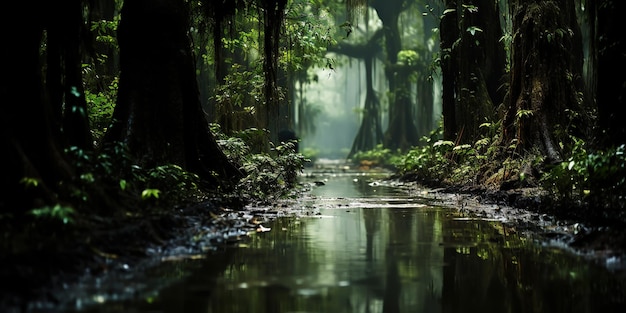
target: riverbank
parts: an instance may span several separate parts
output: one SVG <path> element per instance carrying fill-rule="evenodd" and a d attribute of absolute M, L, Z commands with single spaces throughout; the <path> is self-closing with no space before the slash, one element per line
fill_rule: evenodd
<path fill-rule="evenodd" d="M 471 218 L 490 219 L 500 220 L 512 228 L 538 239 L 545 245 L 552 245 L 574 254 L 581 255 L 611 270 L 626 271 L 626 220 L 623 214 L 587 206 L 569 204 L 564 206 L 556 202 L 539 186 L 529 186 L 506 189 L 499 189 L 472 185 L 434 186 L 429 183 L 423 184 L 413 176 L 392 175 L 391 179 L 413 185 L 418 189 L 427 189 L 430 197 L 445 199 L 445 204 L 454 207 Z"/>
<path fill-rule="evenodd" d="M 266 206 L 231 207 L 217 199 L 171 209 L 166 212 L 148 212 L 142 215 L 125 215 L 106 220 L 93 217 L 81 220 L 63 233 L 49 234 L 40 229 L 40 238 L 13 238 L 4 240 L 20 240 L 33 244 L 28 251 L 2 256 L 3 266 L 0 270 L 2 298 L 0 302 L 0 311 L 9 313 L 50 311 L 77 306 L 77 298 L 85 293 L 95 283 L 118 279 L 132 280 L 139 277 L 156 264 L 167 261 L 204 257 L 209 251 L 230 245 L 236 245 L 250 233 L 269 231 L 266 224 L 281 216 L 315 215 L 317 210 L 298 204 L 298 196 L 317 186 L 323 188 L 324 181 L 308 175 L 292 197 Z M 543 244 L 549 244 L 572 253 L 583 255 L 611 270 L 624 271 L 624 248 L 626 244 L 625 232 L 619 219 L 598 219 L 590 223 L 572 209 L 568 214 L 556 214 L 544 199 L 541 189 L 535 187 L 495 190 L 473 186 L 458 186 L 436 187 L 423 185 L 413 178 L 397 176 L 385 169 L 371 168 L 367 170 L 385 174 L 386 182 L 413 194 L 429 198 L 443 205 L 456 209 L 470 218 L 497 220 L 506 224 L 508 230 L 542 239 Z M 94 301 L 137 297 L 148 291 L 148 286 L 136 286 L 130 289 L 120 286 L 119 290 L 113 289 Z M 330 162 L 313 170 L 319 173 L 334 173 L 357 172 L 363 169 L 340 162 Z"/>

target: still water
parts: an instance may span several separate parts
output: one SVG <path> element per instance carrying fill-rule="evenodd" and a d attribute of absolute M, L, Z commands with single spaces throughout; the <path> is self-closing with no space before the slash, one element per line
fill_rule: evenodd
<path fill-rule="evenodd" d="M 154 277 L 179 277 L 177 281 L 149 295 L 144 295 L 131 301 L 110 302 L 86 310 L 90 312 L 253 312 L 266 313 L 291 312 L 626 312 L 626 280 L 623 272 L 613 272 L 558 248 L 551 248 L 524 236 L 500 222 L 462 218 L 454 208 L 444 207 L 410 192 L 381 183 L 378 176 L 353 173 L 330 173 L 314 174 L 303 180 L 318 183 L 301 204 L 316 209 L 319 213 L 309 216 L 280 218 L 267 225 L 272 230 L 255 234 L 235 247 L 220 249 L 199 260 L 187 259 L 164 263 L 151 271 Z"/>

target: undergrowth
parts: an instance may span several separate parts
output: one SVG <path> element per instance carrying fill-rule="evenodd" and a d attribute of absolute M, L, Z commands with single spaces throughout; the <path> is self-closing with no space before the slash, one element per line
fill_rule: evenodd
<path fill-rule="evenodd" d="M 481 124 L 482 136 L 472 144 L 456 144 L 452 141 L 442 140 L 442 128 L 440 127 L 421 139 L 421 144 L 412 148 L 404 153 L 390 151 L 381 145 L 371 150 L 355 154 L 354 163 L 361 164 L 368 160 L 373 163 L 394 168 L 398 177 L 432 187 L 473 186 L 483 189 L 504 190 L 532 187 L 541 190 L 542 199 L 559 206 L 563 210 L 571 210 L 575 207 L 585 210 L 596 210 L 602 214 L 613 214 L 622 215 L 626 206 L 626 158 L 624 145 L 605 150 L 590 150 L 584 140 L 569 136 L 573 144 L 570 151 L 564 151 L 564 161 L 553 164 L 547 164 L 543 155 L 538 151 L 520 151 L 516 140 L 506 143 L 502 142 L 499 130 L 501 126 L 499 122 Z"/>

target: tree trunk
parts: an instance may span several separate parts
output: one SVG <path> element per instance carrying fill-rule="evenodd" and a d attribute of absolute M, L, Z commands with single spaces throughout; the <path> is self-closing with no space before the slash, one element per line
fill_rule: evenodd
<path fill-rule="evenodd" d="M 602 0 L 596 2 L 592 12 L 597 12 L 594 20 L 597 25 L 597 30 L 593 37 L 598 49 L 594 50 L 597 61 L 597 94 L 596 99 L 598 108 L 599 130 L 598 138 L 602 141 L 602 145 L 607 147 L 620 145 L 626 143 L 626 57 L 626 33 L 624 29 L 625 20 L 623 16 L 626 8 L 626 1 L 614 1 Z"/>
<path fill-rule="evenodd" d="M 29 12 L 33 22 L 27 27 L 10 27 L 8 19 L 4 19 L 0 28 L 0 32 L 5 43 L 0 56 L 4 73 L 0 76 L 0 98 L 4 104 L 0 116 L 0 142 L 4 163 L 3 173 L 0 177 L 0 186 L 3 196 L 0 200 L 0 212 L 24 213 L 29 209 L 37 208 L 47 205 L 55 205 L 61 201 L 57 196 L 61 181 L 69 182 L 76 174 L 63 153 L 63 146 L 55 119 L 47 94 L 42 72 L 45 65 L 40 55 L 43 37 L 43 30 L 47 28 L 46 8 L 45 3 L 30 11 L 21 4 L 16 3 L 10 12 Z M 23 179 L 37 180 L 38 186 L 26 184 Z"/>
<path fill-rule="evenodd" d="M 384 146 L 391 149 L 398 149 L 405 150 L 419 143 L 419 139 L 416 126 L 413 119 L 415 115 L 412 109 L 413 106 L 409 92 L 411 88 L 406 76 L 399 78 L 403 71 L 402 66 L 397 66 L 398 54 L 402 48 L 401 36 L 398 23 L 399 16 L 407 5 L 404 0 L 382 1 L 371 1 L 371 5 L 376 11 L 383 24 L 383 27 L 386 59 L 385 62 L 385 71 L 390 92 L 389 100 L 389 125 L 384 135 Z"/>
<path fill-rule="evenodd" d="M 363 114 L 360 128 L 359 129 L 347 158 L 351 158 L 356 153 L 360 151 L 366 151 L 374 149 L 379 144 L 383 142 L 383 134 L 380 119 L 379 107 L 380 105 L 373 86 L 372 77 L 372 70 L 373 56 L 368 56 L 363 59 L 365 64 L 366 86 L 366 98 L 363 107 Z"/>
<path fill-rule="evenodd" d="M 441 68 L 442 70 L 442 98 L 443 130 L 443 140 L 455 141 L 457 134 L 455 115 L 455 89 L 458 71 L 456 59 L 456 52 L 453 46 L 459 35 L 458 32 L 457 13 L 456 9 L 457 5 L 455 0 L 445 0 L 446 9 L 441 20 L 440 31 Z"/>
<path fill-rule="evenodd" d="M 380 41 L 385 32 L 379 30 L 370 37 L 365 44 L 360 45 L 340 44 L 334 47 L 329 47 L 328 51 L 345 55 L 352 58 L 363 60 L 365 68 L 366 88 L 366 98 L 363 107 L 363 115 L 359 129 L 347 158 L 351 158 L 356 153 L 360 151 L 367 151 L 375 148 L 378 144 L 383 143 L 384 138 L 380 121 L 380 104 L 373 86 L 373 64 L 375 56 L 380 52 Z"/>
<path fill-rule="evenodd" d="M 423 18 L 423 24 L 424 38 L 422 43 L 424 48 L 419 51 L 420 55 L 420 65 L 419 74 L 416 84 L 416 89 L 417 93 L 416 98 L 419 121 L 417 124 L 419 137 L 426 136 L 435 128 L 434 111 L 435 105 L 433 92 L 434 86 L 432 75 L 426 74 L 429 73 L 429 67 L 433 57 L 433 50 L 430 49 L 429 40 L 435 40 L 434 49 L 439 43 L 433 35 L 433 30 L 437 27 L 436 23 L 438 20 L 431 16 Z M 440 11 L 433 14 L 441 15 Z"/>
<path fill-rule="evenodd" d="M 280 111 L 279 107 L 280 103 L 278 85 L 278 70 L 279 42 L 281 27 L 283 23 L 284 10 L 288 0 L 261 0 L 261 5 L 264 10 L 263 22 L 263 28 L 264 34 L 263 41 L 263 67 L 265 78 L 265 87 L 264 89 L 265 101 L 257 112 L 260 128 L 269 130 L 270 140 L 274 142 L 278 142 Z"/>
<path fill-rule="evenodd" d="M 582 54 L 579 33 L 573 8 L 574 0 L 527 1 L 517 0 L 512 4 L 513 28 L 512 61 L 508 108 L 503 123 L 505 140 L 517 139 L 520 149 L 527 150 L 537 148 L 545 154 L 550 162 L 561 160 L 561 145 L 568 142 L 566 134 L 571 131 L 570 124 L 572 120 L 567 112 L 578 112 L 580 105 L 579 91 L 575 82 L 579 80 L 582 69 Z"/>
<path fill-rule="evenodd" d="M 217 145 L 208 128 L 208 123 L 200 102 L 193 55 L 188 34 L 188 14 L 185 0 L 170 1 L 164 0 L 156 1 L 138 0 L 125 2 L 122 11 L 122 18 L 119 28 L 120 61 L 121 71 L 118 100 L 114 115 L 114 122 L 106 135 L 106 142 L 119 141 L 126 143 L 131 154 L 140 164 L 149 167 L 167 164 L 177 164 L 207 180 L 217 184 L 213 173 L 217 173 L 223 182 L 237 180 L 241 174 L 226 158 Z M 147 31 L 144 26 L 152 23 L 152 28 Z M 151 22 L 156 19 L 162 22 L 155 24 Z"/>

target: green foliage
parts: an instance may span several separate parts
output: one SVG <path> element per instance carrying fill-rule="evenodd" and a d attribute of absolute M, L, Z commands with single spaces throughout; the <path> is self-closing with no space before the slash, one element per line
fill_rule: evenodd
<path fill-rule="evenodd" d="M 287 148 L 294 146 L 290 143 L 274 147 L 271 153 L 264 153 L 254 154 L 249 157 L 243 165 L 242 170 L 247 174 L 240 182 L 238 188 L 244 198 L 265 201 L 278 198 L 285 196 L 290 189 L 295 186 L 298 173 L 303 169 L 304 159 L 301 155 L 291 152 L 292 150 Z"/>
<path fill-rule="evenodd" d="M 440 126 L 431 132 L 430 136 L 421 138 L 422 145 L 415 147 L 408 151 L 401 161 L 399 167 L 401 174 L 410 175 L 425 183 L 446 184 L 498 184 L 510 179 L 520 179 L 520 170 L 528 161 L 516 154 L 516 145 L 512 144 L 508 147 L 501 147 L 500 132 L 501 122 L 486 122 L 480 125 L 481 137 L 472 144 L 456 144 L 451 141 L 441 140 L 443 129 L 440 120 Z"/>
<path fill-rule="evenodd" d="M 319 158 L 320 150 L 316 148 L 312 147 L 304 147 L 302 150 L 301 154 L 303 155 L 305 159 L 309 160 L 313 163 Z"/>
<path fill-rule="evenodd" d="M 161 191 L 158 189 L 146 189 L 142 191 L 141 198 L 145 200 L 150 199 L 158 199 L 160 195 Z"/>
<path fill-rule="evenodd" d="M 255 119 L 256 109 L 264 100 L 264 77 L 260 67 L 249 70 L 238 64 L 233 64 L 229 73 L 225 78 L 224 83 L 217 87 L 214 96 L 218 118 L 227 118 L 233 121 L 233 124 L 242 125 L 250 125 Z"/>
<path fill-rule="evenodd" d="M 417 64 L 420 58 L 418 53 L 414 50 L 402 50 L 398 52 L 398 57 L 397 55 L 398 60 L 398 64 L 402 64 L 412 66 Z"/>
<path fill-rule="evenodd" d="M 311 162 L 301 154 L 296 152 L 294 141 L 274 146 L 271 142 L 269 152 L 251 152 L 250 144 L 257 145 L 261 137 L 266 139 L 267 131 L 252 128 L 237 132 L 231 138 L 220 132 L 220 126 L 216 124 L 211 124 L 211 130 L 216 137 L 218 143 L 230 161 L 239 166 L 245 176 L 237 185 L 236 192 L 241 199 L 246 199 L 250 201 L 270 201 L 287 196 L 296 185 L 298 175 L 303 171 L 305 162 Z"/>
<path fill-rule="evenodd" d="M 128 172 L 132 172 L 133 167 L 125 146 L 121 143 L 104 145 L 98 152 L 81 149 L 75 146 L 70 147 L 65 151 L 71 158 L 81 174 L 79 177 L 82 182 L 86 184 L 92 184 L 98 181 L 106 184 L 119 185 L 123 185 L 119 181 L 124 178 L 130 177 L 122 177 L 123 173 Z M 124 169 L 130 169 L 127 171 Z"/>
<path fill-rule="evenodd" d="M 284 29 L 286 44 L 281 45 L 281 53 L 280 60 L 281 64 L 287 71 L 299 73 L 306 73 L 307 70 L 313 67 L 332 67 L 330 59 L 326 58 L 326 50 L 328 46 L 335 45 L 337 41 L 334 37 L 336 28 L 331 13 L 321 8 L 315 8 L 306 1 L 291 1 L 285 13 L 285 22 Z M 344 23 L 338 29 L 343 29 L 346 34 L 352 31 L 351 25 Z M 299 75 L 299 79 L 303 79 L 307 80 L 309 76 Z"/>
<path fill-rule="evenodd" d="M 551 192 L 555 199 L 568 203 L 572 201 L 582 201 L 588 205 L 606 208 L 624 208 L 626 203 L 624 196 L 626 192 L 626 158 L 624 145 L 602 151 L 587 152 L 584 141 L 574 138 L 574 145 L 570 157 L 566 160 L 557 164 L 542 178 L 541 182 L 545 189 Z"/>
<path fill-rule="evenodd" d="M 85 90 L 85 95 L 89 116 L 90 127 L 94 140 L 99 143 L 111 122 L 115 106 L 118 88 L 118 80 L 116 77 L 105 91 L 98 92 L 94 93 L 88 90 Z"/>
<path fill-rule="evenodd" d="M 200 200 L 203 196 L 201 189 L 202 182 L 198 175 L 186 171 L 180 166 L 172 164 L 168 164 L 155 167 L 141 172 L 139 182 L 143 189 L 141 192 L 141 197 L 143 200 L 152 199 L 165 199 L 168 203 L 179 204 L 191 200 Z"/>
<path fill-rule="evenodd" d="M 71 197 L 78 203 L 88 204 L 92 194 L 104 185 L 110 194 L 117 194 L 129 201 L 133 199 L 152 200 L 145 205 L 154 204 L 154 200 L 160 200 L 162 204 L 178 204 L 188 201 L 195 201 L 203 196 L 201 181 L 197 175 L 186 171 L 177 165 L 164 165 L 151 168 L 143 168 L 133 163 L 131 158 L 128 154 L 126 147 L 121 143 L 117 143 L 103 146 L 98 152 L 79 149 L 78 147 L 70 147 L 65 151 L 72 159 L 80 174 L 70 193 Z"/>
<path fill-rule="evenodd" d="M 75 210 L 71 207 L 58 204 L 52 207 L 47 206 L 29 211 L 30 214 L 38 218 L 43 219 L 48 219 L 60 221 L 64 224 L 70 224 L 74 222 L 73 215 L 75 214 Z"/>
<path fill-rule="evenodd" d="M 92 21 L 91 24 L 90 30 L 95 37 L 95 42 L 107 44 L 117 50 L 118 46 L 116 34 L 121 16 L 117 14 L 112 21 L 108 20 L 100 20 Z M 121 8 L 121 1 L 116 1 L 116 6 L 119 12 Z M 109 57 L 100 55 L 98 58 L 103 58 Z M 103 62 L 103 59 L 99 59 L 98 61 Z"/>
<path fill-rule="evenodd" d="M 20 180 L 20 183 L 25 186 L 25 188 L 35 188 L 40 185 L 41 181 L 39 179 L 30 177 L 25 177 Z"/>
<path fill-rule="evenodd" d="M 393 152 L 390 148 L 385 148 L 382 144 L 378 144 L 375 148 L 367 151 L 359 151 L 355 153 L 352 157 L 352 161 L 357 164 L 368 165 L 370 166 L 375 165 L 396 169 L 397 165 L 401 162 L 402 155 L 399 150 Z"/>
<path fill-rule="evenodd" d="M 478 27 L 474 26 L 469 26 L 466 31 L 470 33 L 473 36 L 475 36 L 477 32 L 478 33 L 482 32 L 483 30 Z"/>
<path fill-rule="evenodd" d="M 431 133 L 431 136 L 422 138 L 423 145 L 410 149 L 402 159 L 400 168 L 402 173 L 406 173 L 410 172 L 424 181 L 430 182 L 439 181 L 450 175 L 453 168 L 451 163 L 447 156 L 454 149 L 454 143 L 450 141 L 436 140 L 437 136 L 443 129 L 439 128 Z"/>

